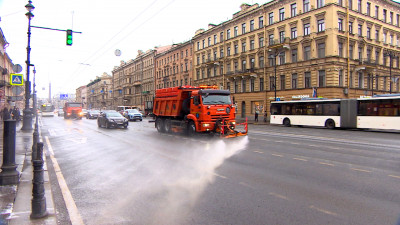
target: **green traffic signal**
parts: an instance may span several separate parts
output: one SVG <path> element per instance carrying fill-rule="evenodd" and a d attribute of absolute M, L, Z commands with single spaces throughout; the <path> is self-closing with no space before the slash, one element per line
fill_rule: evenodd
<path fill-rule="evenodd" d="M 68 29 L 66 32 L 66 43 L 68 46 L 72 45 L 72 32 L 73 34 L 72 30 Z"/>

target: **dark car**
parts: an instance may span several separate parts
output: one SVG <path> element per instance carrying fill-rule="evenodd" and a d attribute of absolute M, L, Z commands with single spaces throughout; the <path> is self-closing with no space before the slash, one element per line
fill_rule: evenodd
<path fill-rule="evenodd" d="M 109 111 L 107 112 L 102 112 L 98 118 L 97 119 L 98 127 L 103 127 L 103 126 L 107 128 L 116 127 L 121 127 L 127 128 L 129 123 L 128 120 L 119 113 L 117 112 Z"/>
<path fill-rule="evenodd" d="M 99 117 L 100 113 L 100 111 L 98 110 L 89 110 L 86 115 L 86 118 L 89 119 L 95 119 Z"/>

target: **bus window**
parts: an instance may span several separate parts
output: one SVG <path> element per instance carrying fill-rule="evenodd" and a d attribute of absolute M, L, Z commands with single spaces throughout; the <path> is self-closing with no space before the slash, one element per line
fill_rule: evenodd
<path fill-rule="evenodd" d="M 281 114 L 281 105 L 279 104 L 273 104 L 271 107 L 271 115 L 277 115 Z"/>

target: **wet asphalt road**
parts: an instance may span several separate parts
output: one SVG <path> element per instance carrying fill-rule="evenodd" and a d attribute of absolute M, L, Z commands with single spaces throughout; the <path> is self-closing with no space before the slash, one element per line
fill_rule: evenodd
<path fill-rule="evenodd" d="M 130 122 L 128 129 L 112 129 L 98 128 L 95 120 L 65 120 L 60 117 L 42 119 L 42 136 L 50 145 L 81 218 L 85 224 L 393 224 L 400 215 L 400 134 L 358 131 L 254 125 L 250 126 L 249 136 L 226 140 L 204 136 L 197 138 L 188 138 L 182 135 L 159 134 L 147 119 L 141 122 Z M 53 165 L 48 156 L 49 171 L 60 224 L 67 224 L 70 217 L 66 205 L 72 205 L 69 200 L 64 201 L 62 192 L 53 169 Z"/>

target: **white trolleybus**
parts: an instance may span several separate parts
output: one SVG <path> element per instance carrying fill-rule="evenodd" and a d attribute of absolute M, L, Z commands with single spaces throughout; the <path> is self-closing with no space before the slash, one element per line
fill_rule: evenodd
<path fill-rule="evenodd" d="M 400 131 L 400 95 L 378 95 L 370 98 L 348 99 L 307 99 L 296 101 L 277 101 L 271 103 L 271 109 L 270 124 L 281 124 L 285 126 L 295 125 L 302 126 L 317 126 L 331 128 L 337 128 L 335 127 L 346 128 L 375 129 L 390 130 L 396 130 Z"/>

